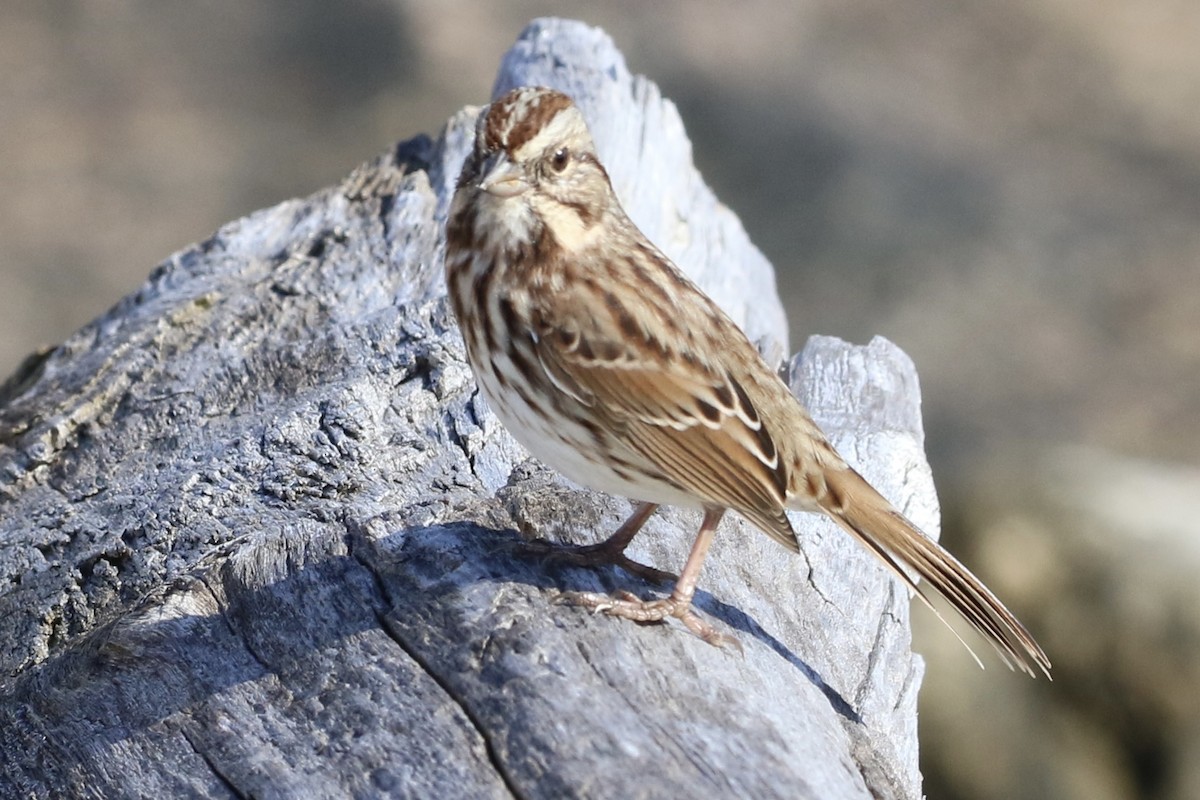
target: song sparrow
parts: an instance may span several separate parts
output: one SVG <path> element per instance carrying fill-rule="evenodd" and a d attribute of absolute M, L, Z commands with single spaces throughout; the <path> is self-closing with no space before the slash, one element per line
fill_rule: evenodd
<path fill-rule="evenodd" d="M 551 89 L 526 87 L 511 91 L 487 107 L 478 118 L 474 148 L 462 170 L 447 222 L 445 267 L 449 294 L 480 389 L 507 428 L 532 454 L 582 485 L 642 502 L 612 538 L 586 553 L 638 569 L 622 552 L 659 503 L 700 509 L 705 513 L 696 541 L 670 596 L 660 601 L 577 593 L 570 600 L 611 615 L 645 622 L 675 617 L 708 642 L 726 640 L 692 610 L 691 603 L 704 558 L 722 514 L 732 508 L 785 547 L 800 551 L 785 509 L 827 513 L 925 600 L 923 589 L 903 568 L 909 567 L 949 601 L 998 651 L 1007 663 L 1033 675 L 1033 664 L 1049 675 L 1049 660 L 1025 628 L 975 576 L 912 524 L 841 458 L 792 394 L 734 322 L 637 229 L 620 206 L 582 116 L 569 97 Z"/>

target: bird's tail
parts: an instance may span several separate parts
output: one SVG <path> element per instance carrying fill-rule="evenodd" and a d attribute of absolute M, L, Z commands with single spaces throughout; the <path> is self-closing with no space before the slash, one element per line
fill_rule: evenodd
<path fill-rule="evenodd" d="M 1050 678 L 1050 660 L 1028 631 L 991 591 L 952 555 L 914 525 L 852 468 L 827 470 L 826 489 L 819 501 L 821 508 L 902 579 L 943 622 L 953 629 L 931 603 L 924 590 L 904 567 L 909 567 L 941 595 L 983 636 L 991 643 L 1010 667 L 1035 676 L 1034 665 Z M 979 662 L 971 648 L 963 642 L 972 655 Z"/>

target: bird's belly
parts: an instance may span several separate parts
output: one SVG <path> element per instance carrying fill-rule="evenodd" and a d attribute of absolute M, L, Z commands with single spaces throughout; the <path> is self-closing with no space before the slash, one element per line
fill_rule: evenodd
<path fill-rule="evenodd" d="M 492 360 L 483 359 L 473 364 L 481 390 L 489 405 L 507 429 L 534 457 L 562 473 L 576 483 L 591 489 L 636 500 L 685 507 L 701 507 L 696 498 L 653 476 L 654 469 L 639 469 L 626 458 L 630 454 L 626 450 L 619 459 L 625 464 L 618 466 L 607 449 L 598 444 L 595 436 L 588 426 L 578 420 L 587 413 L 587 407 L 547 382 L 541 391 L 525 384 L 519 392 L 513 385 L 519 373 L 503 354 Z M 507 387 L 500 382 L 497 372 L 505 374 Z"/>

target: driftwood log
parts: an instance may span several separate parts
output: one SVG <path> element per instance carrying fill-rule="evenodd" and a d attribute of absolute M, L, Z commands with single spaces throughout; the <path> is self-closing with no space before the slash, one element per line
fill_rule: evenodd
<path fill-rule="evenodd" d="M 526 457 L 477 395 L 444 294 L 440 255 L 443 218 L 476 112 L 455 115 L 439 138 L 416 137 L 353 172 L 341 185 L 252 214 L 165 261 L 139 290 L 57 348 L 31 357 L 0 391 L 0 797 L 918 797 L 916 698 L 923 666 L 910 650 L 907 592 L 827 520 L 797 515 L 803 557 L 793 556 L 739 520 L 725 519 L 702 578 L 698 607 L 742 640 L 745 654 L 712 648 L 676 625 L 642 627 L 554 603 L 560 590 L 662 591 L 618 570 L 565 567 L 528 558 L 518 546 L 526 537 L 595 542 L 618 526 L 630 503 L 579 489 Z M 578 98 L 630 215 L 771 352 L 786 348 L 785 325 L 770 266 L 697 174 L 679 115 L 648 80 L 632 76 L 607 35 L 577 23 L 540 19 L 525 31 L 503 63 L 494 93 L 526 83 L 552 85 Z M 883 339 L 861 348 L 817 337 L 789 365 L 793 386 L 846 456 L 926 530 L 937 529 L 936 499 L 923 455 L 918 385 L 911 361 Z M 677 571 L 699 521 L 695 513 L 665 510 L 633 544 L 635 558 Z"/>

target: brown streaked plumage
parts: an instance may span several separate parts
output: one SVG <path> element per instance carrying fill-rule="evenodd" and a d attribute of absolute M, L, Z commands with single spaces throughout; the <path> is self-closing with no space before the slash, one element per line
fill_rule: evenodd
<path fill-rule="evenodd" d="M 800 548 L 785 509 L 827 513 L 923 598 L 927 597 L 905 568 L 915 571 L 991 642 L 1007 663 L 1034 675 L 1034 666 L 1049 674 L 1049 660 L 1024 627 L 985 586 L 943 548 L 923 534 L 845 462 L 739 328 L 636 228 L 618 203 L 580 112 L 565 94 L 529 87 L 511 91 L 486 108 L 478 120 L 475 146 L 463 168 L 447 222 L 446 271 L 449 293 L 480 388 L 504 424 L 534 455 L 583 485 L 642 501 L 634 514 L 609 541 L 587 550 L 585 558 L 607 558 L 654 578 L 663 574 L 625 559 L 623 550 L 658 504 L 702 508 L 704 518 L 693 549 L 669 599 L 652 601 L 581 594 L 572 600 L 616 616 L 645 621 L 675 617 L 711 643 L 727 640 L 693 612 L 691 601 L 709 543 L 725 509 L 733 509 L 791 551 Z"/>

